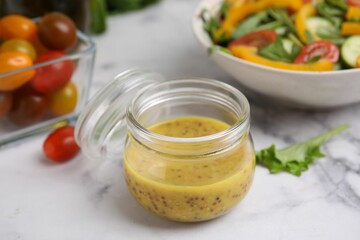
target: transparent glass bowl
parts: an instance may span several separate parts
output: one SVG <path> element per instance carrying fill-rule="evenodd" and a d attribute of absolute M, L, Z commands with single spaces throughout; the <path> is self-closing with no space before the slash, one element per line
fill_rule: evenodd
<path fill-rule="evenodd" d="M 74 64 L 74 71 L 72 75 L 71 80 L 75 85 L 77 89 L 77 101 L 76 106 L 72 112 L 68 114 L 60 116 L 52 115 L 48 109 L 41 119 L 33 123 L 26 125 L 17 125 L 6 116 L 0 117 L 0 148 L 17 140 L 42 132 L 66 125 L 71 121 L 75 119 L 84 106 L 88 98 L 92 78 L 93 68 L 96 50 L 96 46 L 89 37 L 78 30 L 77 34 L 78 38 L 77 45 L 65 56 L 37 64 L 24 68 L 0 74 L 0 80 L 4 77 L 30 70 L 36 70 L 42 67 L 67 60 L 72 60 Z M 43 97 L 47 99 L 47 95 Z"/>

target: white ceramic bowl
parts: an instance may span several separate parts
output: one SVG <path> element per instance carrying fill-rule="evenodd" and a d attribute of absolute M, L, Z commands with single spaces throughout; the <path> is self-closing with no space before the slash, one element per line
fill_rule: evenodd
<path fill-rule="evenodd" d="M 360 102 L 360 69 L 353 69 L 328 72 L 308 72 L 281 70 L 249 62 L 230 55 L 218 50 L 216 50 L 209 56 L 221 67 L 243 85 L 249 89 L 280 101 L 287 105 L 296 107 L 312 109 L 329 108 Z M 192 23 L 193 30 L 198 40 L 205 49 L 208 49 L 212 44 L 211 40 L 203 28 L 203 24 L 199 16 L 203 9 L 209 9 L 211 13 L 217 10 L 223 0 L 202 0 L 198 6 L 193 16 Z"/>

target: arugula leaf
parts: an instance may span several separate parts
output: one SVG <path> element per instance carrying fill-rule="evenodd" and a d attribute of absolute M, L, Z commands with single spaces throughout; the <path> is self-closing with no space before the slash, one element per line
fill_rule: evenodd
<path fill-rule="evenodd" d="M 306 29 L 305 34 L 307 43 L 310 43 L 314 41 L 314 39 L 311 33 L 307 30 Z"/>
<path fill-rule="evenodd" d="M 223 17 L 226 18 L 229 10 L 230 8 L 230 4 L 228 2 L 224 1 L 220 8 L 219 13 L 218 12 L 219 17 Z"/>
<path fill-rule="evenodd" d="M 267 167 L 271 173 L 277 173 L 283 171 L 285 171 L 297 176 L 300 176 L 302 172 L 308 169 L 309 164 L 313 163 L 316 158 L 320 158 L 325 156 L 320 150 L 321 145 L 328 141 L 331 138 L 345 130 L 349 128 L 349 125 L 345 124 L 304 142 L 296 144 L 280 150 L 276 149 L 275 145 L 271 145 L 269 148 L 261 150 L 260 152 L 257 152 L 256 157 L 257 163 Z"/>
<path fill-rule="evenodd" d="M 288 36 L 289 39 L 300 48 L 304 47 L 304 45 L 298 37 L 291 33 L 289 33 Z"/>
<path fill-rule="evenodd" d="M 330 36 L 327 34 L 323 34 L 322 35 L 321 30 L 317 35 L 322 39 L 331 41 L 332 42 L 336 45 L 340 46 L 343 45 L 346 39 L 347 38 L 337 37 Z"/>
<path fill-rule="evenodd" d="M 206 50 L 208 50 L 208 54 L 210 55 L 214 53 L 213 52 L 216 50 L 219 50 L 223 52 L 228 54 L 233 55 L 231 51 L 227 48 L 217 45 L 213 45 L 211 46 Z"/>
<path fill-rule="evenodd" d="M 247 18 L 240 23 L 235 30 L 232 37 L 234 39 L 236 39 L 252 31 L 261 24 L 261 22 L 267 19 L 268 17 L 268 15 L 266 11 L 262 11 Z"/>
<path fill-rule="evenodd" d="M 273 21 L 268 23 L 262 24 L 254 29 L 255 31 L 264 30 L 274 30 L 283 26 L 285 25 L 282 22 L 278 21 Z"/>
<path fill-rule="evenodd" d="M 288 14 L 284 9 L 272 8 L 271 7 L 268 11 L 269 15 L 273 17 L 275 20 L 280 22 L 287 27 L 289 31 L 297 36 L 297 32 L 294 24 L 292 20 Z"/>
<path fill-rule="evenodd" d="M 284 48 L 284 44 L 282 39 L 278 37 L 273 43 L 261 49 L 260 49 L 258 54 L 263 57 L 276 61 L 288 62 L 291 63 L 299 53 L 300 49 L 297 45 L 294 44 L 292 48 L 290 53 Z"/>
<path fill-rule="evenodd" d="M 325 0 L 326 3 L 333 6 L 343 10 L 346 11 L 348 10 L 348 6 L 346 2 L 345 4 L 345 1 L 341 0 Z"/>
<path fill-rule="evenodd" d="M 213 39 L 215 35 L 215 33 L 220 26 L 221 24 L 219 19 L 213 16 L 206 15 L 208 14 L 208 10 L 207 9 L 203 9 L 200 15 L 201 20 L 202 18 L 203 26 L 204 30 L 208 33 L 211 38 Z"/>
<path fill-rule="evenodd" d="M 326 19 L 333 24 L 338 28 L 340 28 L 342 21 L 343 23 L 343 18 L 346 12 L 346 11 L 343 10 L 330 5 L 324 2 L 319 2 L 321 3 L 316 4 L 316 8 L 320 16 L 321 16 Z"/>
<path fill-rule="evenodd" d="M 316 56 L 312 58 L 305 62 L 305 64 L 309 64 L 314 63 L 318 61 L 323 57 L 320 56 Z"/>
<path fill-rule="evenodd" d="M 213 41 L 214 42 L 218 44 L 224 44 L 228 42 L 229 40 L 225 35 L 225 34 L 220 35 L 222 36 L 216 36 L 216 31 L 220 28 L 221 24 L 220 18 L 217 14 L 217 16 L 214 16 L 210 15 L 208 10 L 204 8 L 200 14 L 200 17 L 203 23 L 203 27 L 204 29 L 209 35 Z"/>

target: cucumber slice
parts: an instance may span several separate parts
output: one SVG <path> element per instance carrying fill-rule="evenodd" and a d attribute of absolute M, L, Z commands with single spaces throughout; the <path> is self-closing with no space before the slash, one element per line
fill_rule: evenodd
<path fill-rule="evenodd" d="M 294 43 L 290 40 L 285 38 L 283 39 L 282 40 L 283 46 L 286 52 L 290 54 L 291 54 L 293 49 Z"/>
<path fill-rule="evenodd" d="M 287 29 L 287 27 L 279 27 L 275 29 L 275 32 L 279 35 L 284 35 L 286 33 Z"/>
<path fill-rule="evenodd" d="M 306 21 L 307 29 L 313 34 L 318 35 L 318 34 L 330 36 L 337 36 L 339 31 L 338 30 L 331 22 L 323 18 L 319 17 L 309 17 Z"/>
<path fill-rule="evenodd" d="M 356 62 L 357 58 L 360 54 L 360 35 L 354 35 L 345 40 L 345 41 L 341 48 L 341 55 L 344 62 L 349 66 L 354 68 L 356 66 Z"/>

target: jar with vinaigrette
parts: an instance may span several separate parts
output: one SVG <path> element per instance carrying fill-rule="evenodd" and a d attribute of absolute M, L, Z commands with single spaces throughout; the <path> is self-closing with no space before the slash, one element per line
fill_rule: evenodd
<path fill-rule="evenodd" d="M 161 217 L 177 221 L 188 222 L 204 221 L 218 217 L 228 212 L 243 199 L 249 190 L 253 179 L 255 167 L 255 153 L 249 130 L 249 104 L 244 95 L 236 89 L 224 83 L 209 79 L 184 79 L 164 81 L 160 75 L 146 70 L 130 70 L 119 75 L 94 96 L 80 116 L 76 126 L 76 139 L 85 154 L 92 158 L 105 159 L 124 159 L 124 176 L 130 193 L 143 207 Z"/>

